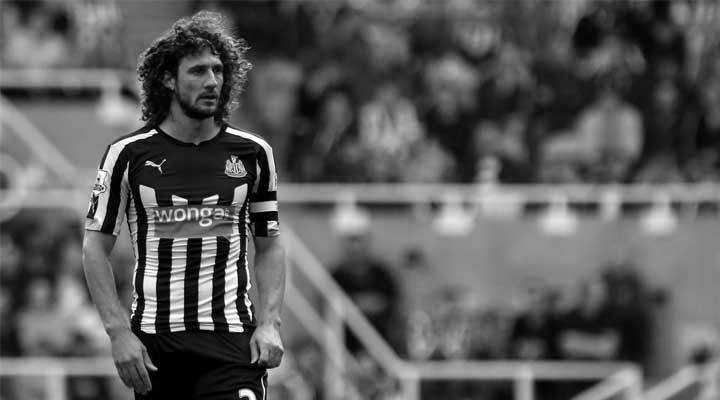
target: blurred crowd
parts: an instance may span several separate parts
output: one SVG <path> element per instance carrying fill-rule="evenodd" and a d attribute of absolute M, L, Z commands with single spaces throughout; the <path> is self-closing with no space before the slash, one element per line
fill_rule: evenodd
<path fill-rule="evenodd" d="M 653 354 L 660 347 L 663 335 L 658 333 L 668 322 L 661 319 L 669 296 L 663 291 L 649 286 L 636 267 L 629 260 L 618 260 L 603 266 L 593 275 L 563 287 L 553 287 L 539 277 L 530 278 L 518 292 L 496 300 L 488 299 L 470 287 L 447 286 L 443 283 L 442 272 L 430 263 L 422 248 L 409 248 L 398 265 L 394 265 L 375 253 L 368 233 L 343 238 L 342 256 L 332 269 L 335 279 L 369 320 L 402 357 L 412 360 L 519 360 L 624 361 L 636 363 L 648 374 L 653 374 Z M 513 395 L 512 382 L 499 380 L 487 382 L 427 381 L 422 386 L 423 398 L 472 399 L 511 399 Z M 596 382 L 591 380 L 586 382 L 552 382 L 535 385 L 538 399 L 567 399 Z M 381 371 L 372 369 L 371 363 L 369 369 L 375 372 L 378 385 L 358 384 L 364 391 L 360 399 L 388 399 L 388 384 Z M 368 358 L 364 348 L 352 334 L 348 334 L 347 344 L 350 351 L 362 360 Z"/>
<path fill-rule="evenodd" d="M 490 182 L 519 183 L 704 182 L 717 180 L 720 158 L 720 7 L 715 1 L 548 1 L 526 0 L 484 1 L 296 1 L 230 2 L 199 0 L 191 7 L 223 10 L 233 28 L 250 43 L 254 69 L 241 107 L 231 118 L 238 126 L 265 136 L 274 147 L 282 180 L 299 182 Z M 334 278 L 399 354 L 412 360 L 479 359 L 629 360 L 649 368 L 653 354 L 650 334 L 667 297 L 650 288 L 629 262 L 603 266 L 595 276 L 559 289 L 534 278 L 515 304 L 478 304 L 471 289 L 454 287 L 429 290 L 438 274 L 421 249 L 410 249 L 397 267 L 374 255 L 365 236 L 348 237 L 340 259 L 332 269 Z M 57 210 L 23 212 L 0 228 L 0 356 L 84 356 L 108 354 L 108 342 L 81 277 L 81 228 L 75 215 L 59 219 Z M 124 67 L 133 63 L 116 43 L 125 23 L 112 0 L 56 1 L 2 0 L 0 62 L 3 68 L 54 67 Z M 386 399 L 397 389 L 368 357 L 359 341 L 348 333 L 347 344 L 364 369 L 351 377 L 360 399 Z M 323 352 L 317 343 L 299 341 L 288 344 L 298 372 L 296 384 L 311 398 L 320 398 L 322 381 L 317 366 Z M 427 382 L 422 389 L 428 397 L 505 399 L 512 395 L 509 385 Z M 0 381 L 1 399 L 43 399 L 41 384 L 30 379 Z M 69 387 L 73 399 L 106 399 L 115 388 L 105 380 L 73 379 Z M 560 399 L 579 389 L 571 385 L 538 385 L 540 399 Z M 120 293 L 130 302 L 130 281 L 120 281 Z M 129 270 L 116 276 L 129 280 Z M 129 269 L 131 260 L 120 261 Z"/>
<path fill-rule="evenodd" d="M 293 181 L 573 183 L 652 182 L 704 182 L 717 180 L 720 155 L 720 5 L 710 0 L 595 1 L 583 0 L 570 2 L 529 0 L 420 2 L 407 0 L 321 2 L 272 0 L 259 2 L 197 0 L 180 3 L 190 11 L 213 8 L 226 14 L 228 26 L 251 44 L 250 58 L 254 65 L 241 108 L 230 119 L 240 127 L 265 136 L 274 147 L 282 179 Z M 8 67 L 127 67 L 135 64 L 136 54 L 127 54 L 126 32 L 145 25 L 123 18 L 115 0 L 58 1 L 3 1 L 2 65 Z"/>
<path fill-rule="evenodd" d="M 30 356 L 35 357 L 75 357 L 109 356 L 109 343 L 96 310 L 90 299 L 83 276 L 81 254 L 82 231 L 81 220 L 74 213 L 55 210 L 42 210 L 35 209 L 22 212 L 0 226 L 0 312 L 0 357 Z M 85 378 L 73 378 L 68 382 L 69 398 L 81 400 L 122 399 L 113 395 L 120 388 L 107 379 Z M 0 399 L 46 399 L 43 377 L 8 378 L 3 376 L 0 380 Z M 130 301 L 129 270 L 127 274 L 118 273 L 120 288 L 124 300 Z M 133 265 L 127 261 L 119 264 L 125 268 Z"/>
<path fill-rule="evenodd" d="M 284 178 L 293 181 L 437 182 L 639 182 L 712 181 L 717 178 L 720 123 L 720 61 L 717 34 L 720 8 L 716 3 L 699 1 L 588 1 L 418 2 L 401 1 L 369 2 L 199 2 L 197 8 L 217 8 L 230 17 L 234 28 L 250 42 L 255 63 L 244 104 L 234 119 L 241 126 L 266 136 L 274 147 Z"/>
<path fill-rule="evenodd" d="M 113 0 L 89 0 L 77 1 L 55 0 L 2 0 L 0 36 L 0 65 L 6 68 L 81 68 L 124 67 L 128 64 L 123 59 L 128 56 L 123 52 L 123 47 L 118 45 L 118 37 L 122 32 L 121 17 Z"/>
<path fill-rule="evenodd" d="M 339 258 L 329 267 L 333 277 L 371 323 L 401 357 L 412 360 L 561 360 L 630 361 L 651 369 L 665 321 L 660 318 L 666 297 L 649 286 L 630 262 L 623 260 L 604 266 L 594 275 L 565 287 L 551 287 L 539 277 L 517 283 L 521 291 L 493 300 L 469 286 L 448 286 L 442 272 L 418 246 L 406 249 L 398 260 L 391 261 L 387 254 L 377 254 L 368 231 L 360 230 L 340 237 Z M 35 356 L 60 357 L 109 355 L 109 343 L 85 285 L 81 264 L 82 227 L 76 213 L 37 209 L 23 211 L 0 226 L 0 348 L 0 357 Z M 286 336 L 288 352 L 285 372 L 280 372 L 278 391 L 292 385 L 294 392 L 282 398 L 300 399 L 323 399 L 324 375 L 318 366 L 329 362 L 321 345 L 305 334 Z M 368 355 L 366 346 L 348 330 L 345 335 L 347 348 L 359 362 L 345 376 L 349 388 L 357 391 L 346 399 L 391 399 L 398 394 L 399 384 Z M 503 400 L 512 394 L 511 384 L 506 382 L 428 382 L 422 385 L 423 396 L 453 399 L 485 398 Z M 69 379 L 70 398 L 82 400 L 125 399 L 127 394 L 118 380 L 86 377 Z M 0 378 L 0 399 L 44 399 L 43 378 Z M 119 293 L 128 306 L 131 300 L 131 254 L 116 253 L 114 260 Z M 584 387 L 563 384 L 537 386 L 540 399 L 562 399 Z"/>

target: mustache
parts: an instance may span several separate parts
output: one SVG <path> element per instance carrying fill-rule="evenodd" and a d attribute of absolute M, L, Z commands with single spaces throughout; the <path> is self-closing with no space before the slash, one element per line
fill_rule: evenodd
<path fill-rule="evenodd" d="M 219 93 L 214 91 L 212 92 L 208 92 L 204 93 L 199 96 L 200 99 L 218 99 L 219 97 Z"/>

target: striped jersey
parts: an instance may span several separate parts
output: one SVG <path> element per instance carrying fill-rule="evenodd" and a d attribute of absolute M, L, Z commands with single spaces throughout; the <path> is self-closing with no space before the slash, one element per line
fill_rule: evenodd
<path fill-rule="evenodd" d="M 239 332 L 255 324 L 254 308 L 247 294 L 251 286 L 247 256 L 248 236 L 275 236 L 279 234 L 277 199 L 277 179 L 271 146 L 260 138 L 224 124 L 216 136 L 197 145 L 176 140 L 155 126 L 149 126 L 122 138 L 109 145 L 101 161 L 93 189 L 85 229 L 118 235 L 123 219 L 127 220 L 136 259 L 131 323 L 133 327 L 147 333 L 201 330 Z"/>

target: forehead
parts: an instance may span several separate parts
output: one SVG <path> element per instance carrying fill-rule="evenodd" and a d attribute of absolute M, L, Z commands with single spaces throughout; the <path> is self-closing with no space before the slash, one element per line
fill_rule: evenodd
<path fill-rule="evenodd" d="M 180 60 L 179 67 L 182 68 L 188 68 L 199 65 L 222 65 L 222 63 L 219 56 L 213 53 L 212 49 L 206 48 L 199 52 L 185 56 Z"/>

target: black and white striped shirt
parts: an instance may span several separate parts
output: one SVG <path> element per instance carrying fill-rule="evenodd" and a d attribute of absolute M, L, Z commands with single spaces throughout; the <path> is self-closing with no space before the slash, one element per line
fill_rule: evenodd
<path fill-rule="evenodd" d="M 219 135 L 197 145 L 176 140 L 156 127 L 146 127 L 114 142 L 107 149 L 102 159 L 93 189 L 85 229 L 118 235 L 123 219 L 127 219 L 136 258 L 134 277 L 134 296 L 131 321 L 133 327 L 148 333 L 158 333 L 191 330 L 242 332 L 245 327 L 255 325 L 254 308 L 247 294 L 251 286 L 247 255 L 248 235 L 275 236 L 279 234 L 277 199 L 277 179 L 272 151 L 266 140 L 223 124 Z"/>

